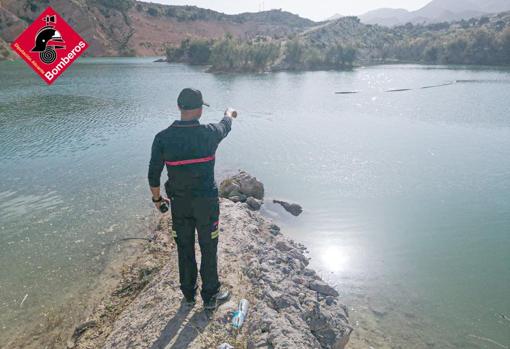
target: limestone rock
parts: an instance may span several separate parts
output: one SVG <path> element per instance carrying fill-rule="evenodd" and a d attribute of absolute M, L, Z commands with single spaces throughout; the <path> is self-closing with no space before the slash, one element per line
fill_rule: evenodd
<path fill-rule="evenodd" d="M 294 216 L 299 216 L 303 211 L 302 207 L 299 205 L 294 203 L 290 203 L 283 201 L 277 200 L 273 200 L 273 203 L 280 204 L 286 211 L 290 213 Z"/>
<path fill-rule="evenodd" d="M 280 226 L 279 228 L 276 224 L 272 224 L 269 226 L 269 230 L 272 235 L 276 236 L 280 234 L 280 229 L 281 231 Z"/>
<path fill-rule="evenodd" d="M 254 177 L 244 171 L 240 171 L 239 173 L 231 177 L 224 180 L 220 185 L 220 196 L 225 198 L 229 198 L 233 196 L 239 196 L 239 194 L 243 194 L 246 198 L 251 197 L 259 200 L 263 200 L 264 196 L 264 188 L 263 184 Z"/>
<path fill-rule="evenodd" d="M 336 297 L 339 295 L 337 291 L 332 287 L 325 283 L 324 281 L 320 280 L 313 280 L 310 284 L 309 288 L 323 295 Z"/>
<path fill-rule="evenodd" d="M 260 210 L 260 209 L 262 205 L 262 201 L 256 199 L 252 197 L 248 197 L 246 201 L 246 204 L 247 202 L 249 208 L 256 211 Z"/>
<path fill-rule="evenodd" d="M 218 344 L 226 342 L 238 347 L 238 335 L 231 325 L 232 312 L 236 310 L 240 299 L 245 298 L 250 302 L 249 313 L 242 332 L 243 348 L 262 349 L 299 349 L 304 348 L 344 349 L 352 330 L 348 320 L 347 308 L 341 304 L 336 291 L 320 279 L 317 273 L 305 266 L 308 261 L 300 245 L 283 234 L 278 227 L 262 215 L 256 214 L 246 205 L 236 204 L 227 199 L 221 199 L 222 244 L 218 259 L 221 281 L 232 293 L 231 300 L 219 306 L 218 310 L 209 316 L 198 307 L 191 309 L 182 306 L 182 295 L 175 277 L 178 273 L 178 266 L 174 263 L 165 263 L 134 299 L 125 304 L 112 324 L 103 324 L 102 310 L 90 319 L 99 319 L 95 327 L 92 322 L 79 327 L 77 333 L 85 332 L 78 338 L 74 349 L 95 348 L 143 348 L 152 343 L 153 347 L 166 346 L 169 332 L 175 334 L 174 346 L 191 349 L 216 348 Z M 152 244 L 156 254 L 177 258 L 176 248 L 169 245 L 161 246 L 159 237 Z M 168 235 L 166 226 L 162 225 L 156 237 Z M 104 303 L 108 305 L 123 298 L 117 297 Z M 212 346 L 210 338 L 219 339 Z M 238 191 L 236 185 L 230 185 L 233 190 Z"/>

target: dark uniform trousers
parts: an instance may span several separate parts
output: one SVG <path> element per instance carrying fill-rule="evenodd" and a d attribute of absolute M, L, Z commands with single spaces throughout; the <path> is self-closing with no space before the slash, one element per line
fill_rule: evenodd
<path fill-rule="evenodd" d="M 177 245 L 178 250 L 180 287 L 185 297 L 190 298 L 194 297 L 197 287 L 197 264 L 195 256 L 195 230 L 197 231 L 201 254 L 200 272 L 202 283 L 201 296 L 204 301 L 208 301 L 219 291 L 220 285 L 218 277 L 217 258 L 217 252 L 219 233 L 219 201 L 218 197 L 209 198 L 207 197 L 178 197 L 171 198 L 172 228 L 172 233 Z"/>

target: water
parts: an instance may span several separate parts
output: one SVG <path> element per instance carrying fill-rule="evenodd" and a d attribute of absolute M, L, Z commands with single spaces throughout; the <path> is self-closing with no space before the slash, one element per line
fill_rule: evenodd
<path fill-rule="evenodd" d="M 281 73 L 262 75 L 212 75 L 193 67 L 152 63 L 150 59 L 82 59 L 49 88 L 21 62 L 0 62 L 0 307 L 0 342 L 21 331 L 19 325 L 73 300 L 97 278 L 107 262 L 112 240 L 143 235 L 148 226 L 146 218 L 152 208 L 145 178 L 152 136 L 178 117 L 174 101 L 180 89 L 190 86 L 200 88 L 212 107 L 205 110 L 204 123 L 219 120 L 225 107 L 234 106 L 241 112 L 230 136 L 219 148 L 217 165 L 219 174 L 243 167 L 265 183 L 268 196 L 301 203 L 306 212 L 297 219 L 286 216 L 276 207 L 266 204 L 265 214 L 275 215 L 290 235 L 308 245 L 313 261 L 324 277 L 336 285 L 350 308 L 358 333 L 354 344 L 377 347 L 502 348 L 480 336 L 510 347 L 510 323 L 500 315 L 510 315 L 510 70 L 410 66 L 383 66 L 363 68 L 350 72 Z M 428 89 L 417 88 L 460 80 L 452 85 Z M 356 94 L 334 95 L 339 91 L 360 91 Z M 406 88 L 414 90 L 389 93 L 383 91 Z"/>

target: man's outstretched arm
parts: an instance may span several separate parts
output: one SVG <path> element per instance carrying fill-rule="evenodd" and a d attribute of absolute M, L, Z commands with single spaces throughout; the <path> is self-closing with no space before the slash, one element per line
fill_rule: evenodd
<path fill-rule="evenodd" d="M 227 109 L 225 112 L 224 117 L 219 123 L 210 125 L 214 128 L 218 141 L 219 142 L 220 142 L 228 135 L 231 130 L 232 122 L 233 118 L 237 118 L 237 112 L 231 109 Z"/>

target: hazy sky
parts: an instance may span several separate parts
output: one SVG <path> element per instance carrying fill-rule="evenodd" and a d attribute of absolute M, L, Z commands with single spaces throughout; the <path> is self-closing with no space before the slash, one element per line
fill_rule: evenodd
<path fill-rule="evenodd" d="M 427 4 L 431 0 L 263 0 L 161 0 L 152 0 L 152 2 L 156 2 L 177 5 L 194 5 L 227 13 L 254 12 L 259 11 L 262 7 L 266 10 L 281 8 L 287 11 L 299 14 L 299 15 L 316 20 L 322 20 L 331 16 L 337 13 L 344 15 L 357 15 L 362 14 L 370 10 L 383 7 L 400 8 L 404 8 L 410 10 L 415 10 Z"/>

